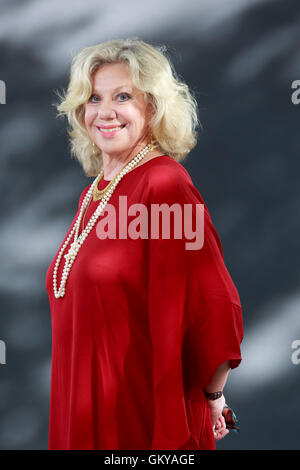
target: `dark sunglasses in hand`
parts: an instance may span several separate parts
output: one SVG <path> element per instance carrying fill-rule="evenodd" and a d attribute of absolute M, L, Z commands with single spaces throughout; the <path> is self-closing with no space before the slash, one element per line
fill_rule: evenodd
<path fill-rule="evenodd" d="M 235 414 L 231 408 L 227 405 L 225 405 L 223 409 L 227 409 L 228 411 L 223 415 L 225 419 L 226 427 L 226 428 L 235 432 L 238 432 L 240 428 L 238 422 L 237 418 Z"/>

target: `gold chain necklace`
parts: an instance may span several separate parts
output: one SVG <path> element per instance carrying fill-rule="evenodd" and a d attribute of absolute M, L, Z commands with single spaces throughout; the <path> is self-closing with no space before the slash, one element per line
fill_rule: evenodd
<path fill-rule="evenodd" d="M 109 189 L 117 178 L 118 176 L 121 172 L 123 168 L 112 178 L 112 179 L 109 183 L 104 189 L 100 190 L 98 189 L 98 185 L 99 181 L 103 178 L 104 172 L 102 169 L 100 173 L 98 176 L 96 183 L 94 187 L 93 194 L 93 200 L 96 201 L 100 200 Z"/>
<path fill-rule="evenodd" d="M 97 178 L 96 183 L 94 186 L 93 191 L 93 201 L 97 201 L 103 198 L 103 197 L 113 184 L 125 167 L 126 165 L 125 165 L 112 179 L 109 183 L 104 189 L 100 190 L 99 191 L 98 184 L 103 177 L 104 173 L 103 169 L 102 169 Z M 149 151 L 151 151 L 155 148 L 156 148 L 158 144 L 156 140 L 151 140 Z"/>

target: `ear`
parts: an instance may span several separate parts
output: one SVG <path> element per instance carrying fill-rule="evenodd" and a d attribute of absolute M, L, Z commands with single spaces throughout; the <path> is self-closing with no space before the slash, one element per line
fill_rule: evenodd
<path fill-rule="evenodd" d="M 155 115 L 155 109 L 153 103 L 150 101 L 148 101 L 146 108 L 146 112 L 147 122 L 151 120 L 150 119 Z"/>

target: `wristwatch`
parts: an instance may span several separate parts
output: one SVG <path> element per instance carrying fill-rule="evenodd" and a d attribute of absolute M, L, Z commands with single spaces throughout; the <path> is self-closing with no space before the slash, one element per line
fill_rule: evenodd
<path fill-rule="evenodd" d="M 215 400 L 220 398 L 223 394 L 223 392 L 222 391 L 218 391 L 216 392 L 210 393 L 204 390 L 204 393 L 207 399 L 210 400 Z"/>

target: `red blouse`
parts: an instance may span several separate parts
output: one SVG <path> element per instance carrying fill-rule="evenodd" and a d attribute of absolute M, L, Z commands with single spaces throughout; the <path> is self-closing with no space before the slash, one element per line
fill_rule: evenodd
<path fill-rule="evenodd" d="M 169 156 L 163 155 L 152 159 L 131 170 L 119 183 L 108 203 L 116 208 L 116 238 L 99 239 L 96 223 L 81 247 L 69 274 L 64 298 L 55 299 L 53 288 L 53 270 L 58 253 L 74 225 L 84 196 L 91 185 L 85 188 L 80 197 L 78 210 L 70 227 L 47 271 L 46 284 L 50 306 L 52 330 L 52 358 L 49 437 L 49 449 L 102 449 L 106 450 L 153 449 L 215 449 L 210 413 L 203 389 L 211 380 L 218 365 L 229 359 L 231 368 L 237 367 L 241 360 L 240 346 L 243 336 L 242 311 L 238 292 L 225 266 L 220 240 L 202 198 L 184 167 Z M 192 204 L 194 215 L 196 204 L 204 204 L 204 246 L 197 250 L 187 250 L 185 237 L 175 238 L 171 227 L 171 238 L 119 238 L 119 196 L 127 196 L 127 207 L 136 203 L 143 204 L 148 208 L 149 234 L 151 234 L 151 206 L 155 204 Z M 85 226 L 99 203 L 92 200 L 85 218 Z M 57 285 L 60 285 L 64 261 L 63 257 L 57 273 Z M 109 182 L 103 179 L 99 182 L 99 189 L 104 188 Z M 127 225 L 138 216 L 128 214 Z M 107 216 L 105 210 L 98 221 Z"/>

